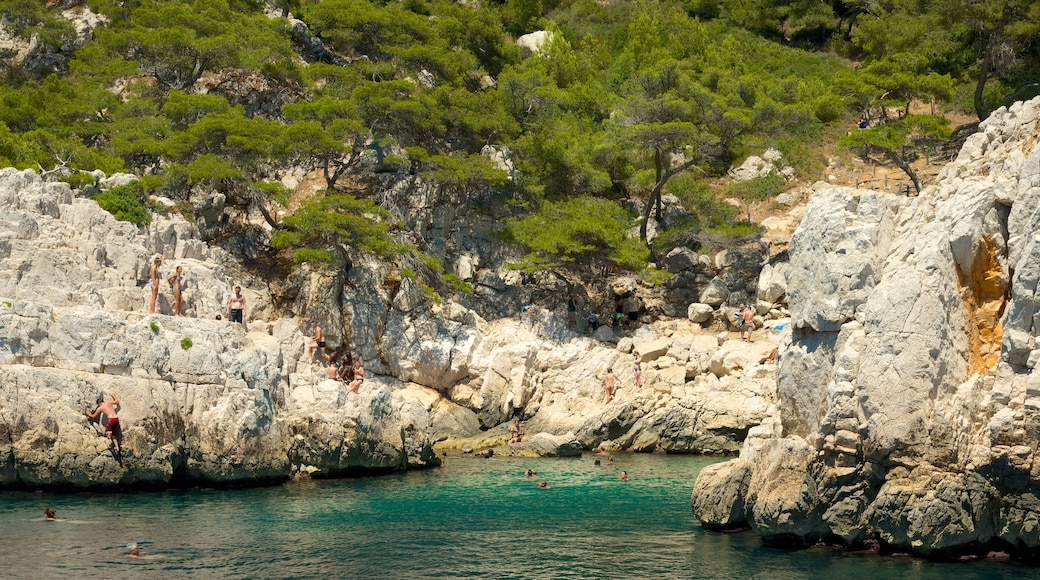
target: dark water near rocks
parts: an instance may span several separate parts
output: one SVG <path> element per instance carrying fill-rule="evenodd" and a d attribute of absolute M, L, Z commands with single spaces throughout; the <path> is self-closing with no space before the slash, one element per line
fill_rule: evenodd
<path fill-rule="evenodd" d="M 620 455 L 615 466 L 594 467 L 591 455 L 581 459 L 499 459 L 451 458 L 441 469 L 363 479 L 295 483 L 269 488 L 224 491 L 197 489 L 156 493 L 66 494 L 0 493 L 0 578 L 85 578 L 92 577 L 187 578 L 751 578 L 772 579 L 799 578 L 1040 578 L 1040 568 L 995 562 L 939 563 L 913 559 L 852 555 L 817 549 L 789 552 L 762 547 L 755 534 L 719 534 L 702 531 L 689 509 L 689 496 L 696 471 L 715 460 L 707 458 Z M 552 487 L 542 490 L 522 473 L 534 468 Z M 129 542 L 140 542 L 142 559 L 125 558 Z M 61 522 L 41 521 L 45 507 L 55 507 Z M 630 482 L 619 481 L 620 469 L 629 471 Z"/>

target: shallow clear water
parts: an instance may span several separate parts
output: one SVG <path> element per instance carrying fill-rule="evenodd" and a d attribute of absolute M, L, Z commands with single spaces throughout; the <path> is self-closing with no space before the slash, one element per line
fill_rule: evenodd
<path fill-rule="evenodd" d="M 269 488 L 218 491 L 199 489 L 153 493 L 83 494 L 0 493 L 0 578 L 164 577 L 225 578 L 766 578 L 1040 578 L 1040 568 L 990 562 L 958 564 L 844 554 L 825 550 L 782 551 L 763 547 L 754 534 L 719 534 L 702 531 L 689 509 L 689 494 L 697 471 L 714 460 L 709 458 L 620 455 L 613 466 L 594 467 L 592 455 L 579 459 L 450 458 L 441 469 L 362 479 L 302 482 Z M 125 558 L 128 542 L 140 542 L 142 559 Z M 55 507 L 61 522 L 41 521 L 45 507 Z M 535 480 L 522 477 L 528 467 L 540 472 Z M 619 481 L 620 469 L 629 471 L 630 482 Z M 538 489 L 536 481 L 546 478 L 551 489 Z"/>

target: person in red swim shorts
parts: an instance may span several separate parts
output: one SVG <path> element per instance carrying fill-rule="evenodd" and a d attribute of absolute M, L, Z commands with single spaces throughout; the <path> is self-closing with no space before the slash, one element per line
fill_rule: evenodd
<path fill-rule="evenodd" d="M 119 400 L 115 393 L 111 393 L 112 400 L 106 402 L 103 395 L 98 396 L 96 408 L 92 411 L 86 411 L 85 414 L 90 419 L 97 419 L 102 413 L 106 417 L 105 430 L 105 436 L 111 440 L 117 453 L 121 451 L 119 440 L 121 434 L 120 432 L 119 419 L 115 408 L 120 404 Z"/>

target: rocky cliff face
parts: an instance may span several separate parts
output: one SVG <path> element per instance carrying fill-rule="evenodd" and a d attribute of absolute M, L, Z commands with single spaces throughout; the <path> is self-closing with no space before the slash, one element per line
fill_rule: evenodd
<path fill-rule="evenodd" d="M 156 220 L 144 231 L 115 220 L 90 200 L 76 198 L 65 184 L 44 182 L 32 172 L 0 171 L 0 468 L 0 486 L 163 485 L 179 481 L 240 482 L 282 478 L 295 473 L 335 474 L 353 468 L 380 470 L 437 464 L 431 447 L 429 406 L 421 389 L 374 376 L 362 393 L 347 395 L 339 382 L 319 380 L 320 375 L 301 363 L 302 337 L 296 320 L 257 321 L 270 313 L 270 296 L 251 290 L 247 295 L 254 320 L 249 329 L 217 319 L 232 287 L 245 278 L 226 254 L 193 238 L 195 228 L 180 218 Z M 167 257 L 164 275 L 178 265 L 185 269 L 187 318 L 146 313 L 148 269 L 153 252 Z M 97 426 L 89 424 L 83 414 L 100 392 L 119 394 L 123 427 L 123 453 L 114 454 Z M 160 293 L 159 311 L 169 312 L 169 289 Z"/>
<path fill-rule="evenodd" d="M 994 112 L 931 186 L 914 199 L 819 184 L 791 244 L 787 291 L 794 330 L 791 344 L 780 352 L 777 414 L 752 431 L 738 459 L 702 470 L 693 491 L 692 508 L 708 528 L 734 527 L 747 523 L 769 541 L 838 540 L 852 546 L 874 540 L 922 554 L 941 555 L 994 543 L 1030 550 L 1040 547 L 1040 464 L 1036 452 L 1040 437 L 1037 336 L 1040 331 L 1037 288 L 1040 277 L 1040 103 L 1039 99 Z"/>
<path fill-rule="evenodd" d="M 48 183 L 30 171 L 0 170 L 0 487 L 31 486 L 166 485 L 179 482 L 229 483 L 436 465 L 432 444 L 447 437 L 468 437 L 519 416 L 529 436 L 542 431 L 559 453 L 597 446 L 644 451 L 735 453 L 748 430 L 775 413 L 775 365 L 761 364 L 773 347 L 773 342 L 742 343 L 726 330 L 730 314 L 725 299 L 691 310 L 690 319 L 650 320 L 621 338 L 602 328 L 595 338 L 568 330 L 563 295 L 573 287 L 549 273 L 533 281 L 501 266 L 511 249 L 492 243 L 495 220 L 447 202 L 443 189 L 410 190 L 389 183 L 381 200 L 424 232 L 456 273 L 474 283 L 474 295 L 436 302 L 411 278 L 394 277 L 396 267 L 358 254 L 344 273 L 301 269 L 277 285 L 244 270 L 225 250 L 202 243 L 197 227 L 178 216 L 158 217 L 145 229 L 122 223 L 60 183 Z M 303 359 L 304 332 L 310 319 L 321 320 L 332 347 L 349 345 L 369 371 L 360 393 L 347 393 L 341 383 L 327 380 L 322 365 Z M 161 290 L 157 314 L 148 314 L 148 270 L 153 253 L 164 256 L 163 275 L 180 265 L 185 269 L 185 317 L 170 317 L 170 289 Z M 124 452 L 115 455 L 98 427 L 82 415 L 101 392 L 120 396 Z M 235 284 L 244 286 L 249 304 L 249 328 L 216 320 Z M 672 258 L 676 271 L 697 270 L 702 279 L 711 280 L 710 259 L 694 255 Z M 761 296 L 770 296 L 759 312 L 782 314 L 783 291 L 767 276 Z M 620 381 L 615 400 L 606 404 L 601 376 L 612 365 Z M 634 387 L 631 349 L 643 355 L 642 387 Z M 522 299 L 538 305 L 532 313 L 517 314 Z M 746 296 L 748 283 L 741 278 L 739 296 Z M 599 307 L 589 298 L 582 310 Z M 270 286 L 286 293 L 273 297 Z"/>

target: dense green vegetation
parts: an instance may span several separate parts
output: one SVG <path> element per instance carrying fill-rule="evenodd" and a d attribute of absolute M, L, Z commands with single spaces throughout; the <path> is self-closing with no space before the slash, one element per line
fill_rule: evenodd
<path fill-rule="evenodd" d="M 30 55 L 0 54 L 0 163 L 81 180 L 85 170 L 131 171 L 143 179 L 132 187 L 99 194 L 98 201 L 121 219 L 146 224 L 148 194 L 161 194 L 185 204 L 193 192 L 221 192 L 232 206 L 257 209 L 276 228 L 272 243 L 303 260 L 343 263 L 342 244 L 400 259 L 414 253 L 393 241 L 394 224 L 362 191 L 344 191 L 347 178 L 372 170 L 365 157 L 378 154 L 378 170 L 419 173 L 471 194 L 493 190 L 510 217 L 508 236 L 530 250 L 519 266 L 528 269 L 595 261 L 639 270 L 649 257 L 712 232 L 745 232 L 739 210 L 719 201 L 719 195 L 736 195 L 748 203 L 776 193 L 784 185 L 772 179 L 726 189 L 715 184 L 731 164 L 768 146 L 777 147 L 803 176 L 816 175 L 821 165 L 820 142 L 852 126 L 860 115 L 889 122 L 847 135 L 841 145 L 878 152 L 905 170 L 907 150 L 947 136 L 950 128 L 938 116 L 909 114 L 914 100 L 961 108 L 982 118 L 999 105 L 1040 93 L 1040 0 L 889 0 L 878 4 L 848 0 L 786 3 L 775 0 L 491 0 L 466 4 L 442 0 L 279 0 L 267 3 L 283 16 L 269 16 L 259 0 L 86 0 L 85 4 L 108 19 L 85 45 L 74 51 L 75 29 L 58 11 L 73 3 L 0 0 L 0 22 L 9 35 L 36 42 Z M 295 165 L 321 170 L 327 188 L 280 221 L 272 217 L 289 196 L 272 178 L 272 170 Z M 675 194 L 694 218 L 672 224 L 649 248 L 625 232 L 645 234 L 649 217 L 661 218 L 661 196 Z M 480 153 L 485 145 L 508 147 L 517 171 L 510 178 Z M 519 49 L 513 38 L 543 28 L 551 37 L 536 55 Z M 314 37 L 304 38 L 285 16 L 291 11 Z M 450 278 L 447 287 L 465 292 L 465 284 Z"/>

